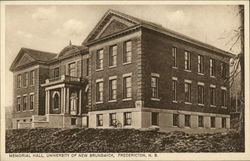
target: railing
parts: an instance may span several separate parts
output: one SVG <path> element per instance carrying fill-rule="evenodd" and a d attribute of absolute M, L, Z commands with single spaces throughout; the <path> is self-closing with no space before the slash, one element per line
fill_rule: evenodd
<path fill-rule="evenodd" d="M 48 83 L 58 81 L 73 82 L 84 82 L 84 79 L 83 79 L 79 77 L 75 77 L 67 75 L 61 75 L 63 76 L 47 79 L 46 78 L 46 83 Z"/>

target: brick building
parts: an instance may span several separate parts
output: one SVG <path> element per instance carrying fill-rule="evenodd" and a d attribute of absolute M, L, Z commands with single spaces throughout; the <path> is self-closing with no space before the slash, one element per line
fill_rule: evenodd
<path fill-rule="evenodd" d="M 232 54 L 165 28 L 157 24 L 139 19 L 110 9 L 101 19 L 79 47 L 71 44 L 57 54 L 22 48 L 11 66 L 11 70 L 14 74 L 14 91 L 13 128 L 36 127 L 80 127 L 101 128 L 111 128 L 117 125 L 127 128 L 143 128 L 158 127 L 162 129 L 173 130 L 185 128 L 196 129 L 225 129 L 230 128 L 229 101 L 229 82 L 225 81 L 229 74 L 229 62 Z"/>

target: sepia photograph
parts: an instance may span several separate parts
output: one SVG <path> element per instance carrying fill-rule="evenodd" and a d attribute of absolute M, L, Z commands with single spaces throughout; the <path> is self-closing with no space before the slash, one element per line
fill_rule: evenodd
<path fill-rule="evenodd" d="M 1 1 L 1 156 L 3 160 L 38 159 L 75 159 L 142 160 L 195 159 L 189 155 L 193 155 L 200 159 L 217 159 L 239 160 L 249 158 L 249 118 L 249 36 L 249 1 L 209 1 L 205 2 L 185 1 L 174 2 L 170 1 L 106 1 L 86 2 L 88 1 L 22 2 Z M 230 154 L 223 157 L 222 153 Z"/>

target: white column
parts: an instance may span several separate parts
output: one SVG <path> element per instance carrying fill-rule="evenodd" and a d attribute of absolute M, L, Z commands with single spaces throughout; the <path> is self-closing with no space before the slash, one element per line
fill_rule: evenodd
<path fill-rule="evenodd" d="M 50 112 L 50 91 L 48 89 L 47 93 L 48 91 L 48 103 L 47 114 L 51 113 Z"/>
<path fill-rule="evenodd" d="M 80 89 L 79 92 L 79 114 L 80 116 L 82 111 L 81 110 L 82 104 L 81 100 L 82 102 L 82 89 Z"/>
<path fill-rule="evenodd" d="M 47 108 L 48 110 L 48 91 L 46 89 L 45 94 L 45 114 L 49 113 L 48 112 Z"/>
<path fill-rule="evenodd" d="M 65 87 L 61 88 L 61 98 L 60 96 L 61 100 L 60 99 L 61 103 L 61 112 L 63 115 L 64 111 L 64 93 L 62 92 L 64 92 L 63 88 Z"/>
<path fill-rule="evenodd" d="M 64 104 L 63 102 L 64 105 L 63 107 L 64 109 L 64 115 L 66 112 L 66 99 L 67 95 L 66 92 L 66 88 L 64 86 L 63 91 L 64 94 L 63 99 Z"/>
<path fill-rule="evenodd" d="M 66 92 L 67 90 L 66 94 L 67 92 L 66 98 L 67 102 L 66 100 L 66 113 L 70 114 L 69 113 L 69 102 L 70 104 L 69 97 L 70 97 L 69 94 L 69 88 L 67 88 Z"/>

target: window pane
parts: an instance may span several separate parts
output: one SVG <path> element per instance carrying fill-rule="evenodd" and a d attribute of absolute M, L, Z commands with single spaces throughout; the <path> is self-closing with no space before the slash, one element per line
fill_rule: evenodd
<path fill-rule="evenodd" d="M 185 115 L 185 125 L 186 127 L 190 127 L 190 115 Z"/>
<path fill-rule="evenodd" d="M 152 120 L 152 125 L 158 125 L 158 121 L 159 117 L 158 119 L 159 115 L 157 112 L 152 112 L 152 118 L 151 122 Z"/>
<path fill-rule="evenodd" d="M 125 44 L 125 48 L 124 52 L 123 61 L 124 63 L 128 63 L 131 62 L 132 58 L 132 45 L 131 41 L 127 41 Z"/>

